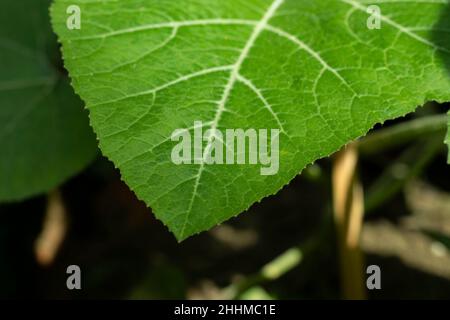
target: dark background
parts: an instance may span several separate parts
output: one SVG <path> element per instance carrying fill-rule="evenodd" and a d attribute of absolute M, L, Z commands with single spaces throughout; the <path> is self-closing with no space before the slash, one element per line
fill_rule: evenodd
<path fill-rule="evenodd" d="M 259 298 L 304 299 L 340 298 L 339 271 L 335 235 L 331 212 L 332 202 L 330 175 L 332 158 L 321 160 L 293 181 L 278 194 L 269 198 L 221 226 L 179 244 L 170 233 L 134 195 L 122 181 L 110 162 L 100 156 L 91 166 L 60 188 L 68 222 L 63 241 L 52 262 L 44 266 L 38 263 L 35 242 L 42 232 L 47 200 L 46 195 L 19 203 L 0 206 L 0 298 L 77 298 L 158 299 L 197 298 L 207 299 L 224 298 L 224 289 L 231 284 L 243 284 L 242 294 L 251 289 Z M 446 163 L 446 147 L 442 144 L 423 168 L 410 179 L 401 184 L 400 191 L 366 214 L 362 238 L 362 247 L 365 254 L 365 265 L 378 264 L 382 272 L 382 290 L 368 292 L 371 299 L 403 299 L 450 298 L 450 168 Z M 428 143 L 419 140 L 370 156 L 362 155 L 358 171 L 368 195 L 373 185 L 393 167 L 405 165 L 405 150 L 412 167 L 421 155 L 410 152 Z M 292 247 L 299 248 L 303 255 L 301 262 L 278 279 L 269 281 L 255 277 L 263 266 Z M 80 265 L 82 272 L 82 291 L 69 291 L 66 287 L 66 267 L 73 264 Z M 431 104 L 406 119 L 386 123 L 387 127 L 446 110 L 447 106 Z"/>

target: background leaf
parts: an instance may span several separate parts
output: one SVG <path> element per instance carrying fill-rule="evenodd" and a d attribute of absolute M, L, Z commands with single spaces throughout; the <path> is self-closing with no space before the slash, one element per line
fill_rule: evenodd
<path fill-rule="evenodd" d="M 3 0 L 0 5 L 0 142 L 1 149 L 0 164 L 0 201 L 15 201 L 50 190 L 85 167 L 96 155 L 97 150 L 95 137 L 88 124 L 88 118 L 81 101 L 73 92 L 66 77 L 57 69 L 59 62 L 57 43 L 50 26 L 48 10 L 50 0 Z"/>
<path fill-rule="evenodd" d="M 370 1 L 381 7 L 381 30 L 368 30 L 367 25 L 367 5 L 364 1 L 344 0 L 182 0 L 134 0 L 92 2 L 77 0 L 69 2 L 81 6 L 82 30 L 66 29 L 66 1 L 56 0 L 52 9 L 53 25 L 63 44 L 65 64 L 70 72 L 75 89 L 86 102 L 91 114 L 91 122 L 99 138 L 101 149 L 121 171 L 123 178 L 135 192 L 175 234 L 179 240 L 209 228 L 243 211 L 255 202 L 278 191 L 308 164 L 337 150 L 350 141 L 365 134 L 376 124 L 405 115 L 429 100 L 450 101 L 450 81 L 445 68 L 450 56 L 450 41 L 434 42 L 436 23 L 446 23 L 447 1 Z M 281 129 L 279 175 L 261 176 L 258 166 L 213 165 L 174 165 L 169 158 L 174 145 L 169 138 L 176 128 L 191 128 L 199 119 L 208 127 L 226 129 L 230 128 Z M 440 31 L 448 40 L 448 30 Z"/>

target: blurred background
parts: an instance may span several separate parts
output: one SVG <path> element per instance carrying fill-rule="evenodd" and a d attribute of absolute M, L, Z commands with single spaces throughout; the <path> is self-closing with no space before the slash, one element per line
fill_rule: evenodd
<path fill-rule="evenodd" d="M 0 205 L 0 298 L 43 298 L 188 299 L 331 299 L 343 297 L 336 229 L 333 220 L 333 205 L 332 174 L 335 158 L 321 160 L 306 170 L 279 193 L 256 204 L 247 212 L 212 230 L 178 244 L 170 233 L 134 195 L 120 179 L 120 175 L 108 160 L 100 156 L 80 174 L 49 194 L 18 203 Z M 446 126 L 428 126 L 435 129 L 416 138 L 386 147 L 387 143 L 378 146 L 371 137 L 383 140 L 387 131 L 391 141 L 397 136 L 390 131 L 400 128 L 411 131 L 411 123 L 424 123 L 424 119 L 445 119 L 440 115 L 448 106 L 430 104 L 407 118 L 387 123 L 361 142 L 357 174 L 365 190 L 366 209 L 361 235 L 364 274 L 367 265 L 376 264 L 382 269 L 382 290 L 368 291 L 369 299 L 450 298 L 450 168 L 446 162 L 447 149 L 442 142 Z M 82 269 L 82 290 L 69 291 L 66 287 L 66 268 L 74 263 Z M 361 281 L 356 273 L 354 281 Z"/>
<path fill-rule="evenodd" d="M 370 299 L 450 299 L 450 167 L 447 163 L 447 149 L 443 142 L 447 127 L 446 113 L 450 106 L 430 103 L 407 117 L 376 127 L 370 135 L 355 142 L 335 156 L 317 161 L 276 195 L 265 199 L 237 217 L 220 226 L 178 244 L 172 235 L 134 195 L 122 181 L 115 167 L 95 149 L 95 138 L 84 149 L 97 154 L 81 172 L 50 192 L 24 200 L 0 204 L 0 298 L 81 299 L 335 299 L 343 298 Z M 67 85 L 67 75 L 62 65 L 55 37 L 51 32 L 48 15 L 49 0 L 2 0 L 0 14 L 0 81 L 17 75 L 20 68 L 24 78 L 31 69 L 24 65 L 23 59 L 5 39 L 39 52 L 44 67 L 34 71 L 38 75 L 51 75 Z M 13 114 L 21 104 L 11 100 L 6 88 L 0 88 L 0 120 L 8 120 L 8 109 Z M 70 291 L 66 286 L 66 268 L 77 264 L 81 269 L 82 289 Z M 381 270 L 381 290 L 366 290 L 366 267 L 377 264 Z M 7 155 L 3 144 L 0 155 L 0 172 L 3 177 L 15 172 L 1 161 Z M 31 163 L 37 164 L 44 150 L 33 144 Z M 79 151 L 66 144 L 60 157 L 68 157 L 70 150 L 79 155 Z M 11 180 L 0 181 L 0 190 L 7 193 Z M 75 133 L 72 143 L 79 147 L 81 136 Z M 19 132 L 11 132 L 11 138 L 2 137 L 4 143 L 14 138 Z M 82 109 L 82 102 L 72 103 L 74 110 Z M 85 114 L 80 121 L 80 126 L 88 126 Z M 19 93 L 14 99 L 26 99 L 25 93 Z M 25 67 L 14 69 L 14 61 Z M 37 177 L 44 171 L 33 169 Z M 37 65 L 32 54 L 30 65 Z"/>

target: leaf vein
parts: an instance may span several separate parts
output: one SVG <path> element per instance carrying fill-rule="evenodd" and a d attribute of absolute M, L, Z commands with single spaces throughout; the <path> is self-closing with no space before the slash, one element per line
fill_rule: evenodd
<path fill-rule="evenodd" d="M 213 121 L 211 133 L 207 140 L 208 144 L 205 150 L 202 163 L 200 164 L 195 183 L 193 193 L 189 202 L 188 208 L 186 212 L 186 217 L 180 232 L 180 238 L 183 238 L 185 234 L 185 230 L 188 223 L 195 199 L 198 194 L 198 189 L 205 166 L 205 155 L 209 153 L 209 148 L 211 148 L 211 140 L 213 137 L 213 133 L 218 126 L 222 115 L 225 110 L 225 107 L 235 83 L 238 79 L 239 72 L 245 60 L 248 56 L 258 37 L 267 26 L 269 21 L 274 15 L 278 8 L 283 4 L 284 0 L 275 0 L 268 9 L 262 18 L 255 27 L 241 54 L 238 59 L 231 72 L 230 77 L 226 86 L 221 100 L 218 105 L 216 115 Z"/>
<path fill-rule="evenodd" d="M 190 80 L 190 79 L 213 73 L 228 71 L 232 69 L 233 65 L 228 66 L 222 66 L 209 68 L 196 72 L 186 75 L 180 77 L 176 79 L 161 85 L 152 89 L 136 93 L 119 98 L 96 104 L 88 106 L 91 108 L 121 101 L 131 98 L 142 96 L 155 93 L 173 86 L 174 85 Z"/>

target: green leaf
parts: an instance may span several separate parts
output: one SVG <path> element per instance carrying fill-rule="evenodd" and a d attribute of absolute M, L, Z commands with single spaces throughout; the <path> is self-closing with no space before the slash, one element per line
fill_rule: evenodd
<path fill-rule="evenodd" d="M 124 180 L 169 228 L 181 240 L 233 217 L 264 197 L 276 193 L 307 165 L 338 150 L 348 142 L 367 133 L 375 124 L 410 113 L 427 100 L 450 101 L 450 81 L 445 69 L 450 50 L 449 41 L 439 45 L 433 41 L 433 27 L 442 20 L 448 1 L 369 1 L 381 7 L 381 29 L 368 30 L 367 4 L 354 0 L 128 0 L 105 1 L 56 0 L 52 10 L 53 25 L 63 45 L 65 64 L 71 75 L 75 89 L 86 102 L 103 152 L 120 170 Z M 171 141 L 171 134 L 178 128 L 193 128 L 195 121 L 202 121 L 206 129 L 280 129 L 280 167 L 277 175 L 263 176 L 258 165 L 210 165 L 206 164 L 176 165 L 171 161 L 171 150 L 177 144 Z M 81 30 L 69 30 L 66 26 L 68 4 L 77 4 L 81 9 Z M 208 151 L 213 140 L 211 136 L 202 146 Z M 448 28 L 442 34 L 448 38 Z"/>
<path fill-rule="evenodd" d="M 0 5 L 0 143 L 1 150 L 0 163 L 0 202 L 16 201 L 50 190 L 86 166 L 96 155 L 97 150 L 95 137 L 88 123 L 88 118 L 81 101 L 73 92 L 67 79 L 51 64 L 58 59 L 57 43 L 50 26 L 48 8 L 51 2 L 47 0 L 3 0 Z"/>

